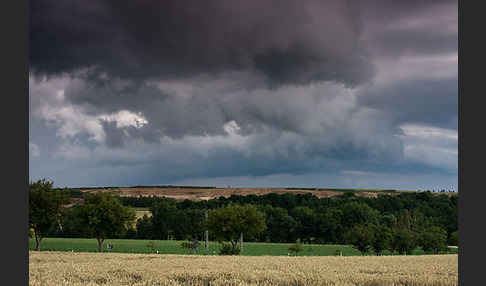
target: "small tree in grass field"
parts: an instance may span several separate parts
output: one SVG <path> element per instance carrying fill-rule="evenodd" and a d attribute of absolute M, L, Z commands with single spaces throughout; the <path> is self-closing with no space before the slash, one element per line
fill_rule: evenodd
<path fill-rule="evenodd" d="M 288 249 L 290 252 L 295 254 L 296 255 L 303 250 L 303 247 L 301 242 L 300 239 L 297 239 L 294 245 L 293 243 Z"/>
<path fill-rule="evenodd" d="M 254 237 L 262 232 L 266 229 L 265 220 L 265 216 L 262 212 L 258 211 L 256 207 L 252 205 L 231 205 L 224 207 L 209 211 L 207 225 L 209 231 L 220 243 L 225 241 L 230 242 L 231 246 L 229 253 L 236 254 L 237 252 L 237 246 L 241 235 L 250 238 Z"/>
<path fill-rule="evenodd" d="M 122 206 L 118 199 L 109 193 L 99 192 L 101 193 L 90 194 L 86 194 L 84 198 L 84 204 L 78 208 L 78 212 L 79 226 L 85 230 L 89 234 L 97 238 L 99 252 L 103 252 L 103 242 L 106 238 L 119 236 L 124 234 L 132 225 L 135 219 L 135 213 L 133 209 Z"/>
<path fill-rule="evenodd" d="M 33 229 L 33 235 L 36 241 L 36 250 L 39 251 L 42 238 L 59 222 L 63 211 L 62 205 L 68 203 L 68 198 L 66 193 L 52 188 L 54 182 L 43 179 L 29 184 L 29 228 Z"/>
<path fill-rule="evenodd" d="M 147 246 L 151 252 L 151 253 L 155 253 L 156 249 L 155 250 L 155 245 L 153 241 L 149 241 L 147 244 Z"/>

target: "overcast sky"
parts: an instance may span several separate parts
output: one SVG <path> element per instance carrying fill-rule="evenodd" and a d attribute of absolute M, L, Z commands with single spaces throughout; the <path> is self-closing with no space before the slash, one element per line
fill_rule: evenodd
<path fill-rule="evenodd" d="M 458 189 L 458 1 L 343 1 L 291 0 L 231 1 L 225 0 L 191 1 L 174 0 L 160 1 L 73 1 L 39 0 L 30 3 L 29 138 L 29 174 L 31 181 L 46 177 L 59 187 L 161 185 L 171 184 L 188 185 L 267 187 L 321 187 L 409 189 Z"/>

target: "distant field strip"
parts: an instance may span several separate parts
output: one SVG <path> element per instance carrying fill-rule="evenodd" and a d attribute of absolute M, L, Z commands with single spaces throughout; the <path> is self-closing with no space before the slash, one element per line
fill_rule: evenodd
<path fill-rule="evenodd" d="M 160 254 L 188 254 L 189 251 L 181 248 L 182 241 L 168 240 L 142 240 L 120 239 L 107 239 L 104 243 L 105 247 L 109 243 L 115 245 L 112 252 L 123 253 L 150 253 L 152 249 L 148 247 L 148 243 L 152 241 L 155 250 L 158 250 Z M 41 246 L 41 251 L 63 251 L 86 252 L 98 252 L 96 239 L 78 238 L 43 238 Z M 258 256 L 263 255 L 287 256 L 289 252 L 288 249 L 291 243 L 274 243 L 252 242 L 245 242 L 243 248 L 242 255 Z M 303 244 L 304 250 L 297 255 L 302 256 L 335 256 L 337 249 L 341 251 L 343 256 L 361 256 L 360 252 L 349 245 L 333 245 L 311 244 Z M 212 255 L 218 253 L 219 244 L 210 240 L 208 250 L 204 249 L 204 242 L 201 241 L 197 254 L 204 255 Z M 29 250 L 35 250 L 35 239 L 29 239 Z M 417 249 L 412 254 L 423 254 L 423 250 Z M 450 252 L 457 253 L 458 249 L 449 249 Z M 389 254 L 386 250 L 384 254 Z"/>
<path fill-rule="evenodd" d="M 107 239 L 104 243 L 105 247 L 109 243 L 115 245 L 112 252 L 123 253 L 151 253 L 152 249 L 148 247 L 149 242 L 153 241 L 154 250 L 159 251 L 160 254 L 189 254 L 188 250 L 181 248 L 182 241 L 168 240 L 141 240 L 119 239 Z M 41 246 L 41 251 L 63 251 L 86 252 L 98 252 L 96 239 L 78 238 L 43 238 Z M 242 255 L 249 255 L 253 256 L 266 255 L 282 255 L 287 256 L 290 243 L 261 243 L 245 242 L 243 248 Z M 320 256 L 335 255 L 337 250 L 341 250 L 343 255 L 360 255 L 360 252 L 348 245 L 330 245 L 306 244 L 303 251 L 298 254 L 301 256 Z M 218 253 L 219 245 L 217 242 L 209 241 L 208 251 L 204 247 L 204 242 L 201 241 L 197 254 L 204 255 L 212 255 Z M 29 250 L 35 250 L 35 239 L 29 239 Z"/>
<path fill-rule="evenodd" d="M 151 217 L 152 215 L 151 211 L 147 208 L 133 208 L 135 211 L 136 216 L 136 220 L 138 220 L 138 219 L 143 217 L 144 215 L 148 215 L 146 216 Z M 136 221 L 135 220 L 135 225 L 136 223 Z"/>
<path fill-rule="evenodd" d="M 209 285 L 215 286 L 230 285 L 246 285 L 289 286 L 293 285 L 374 286 L 390 285 L 399 286 L 451 286 L 458 285 L 458 255 L 395 256 L 339 257 L 289 257 L 261 256 L 257 257 L 245 256 L 192 256 L 149 254 L 42 252 L 29 252 L 29 285 L 36 285 L 136 285 L 192 285 L 196 286 Z"/>

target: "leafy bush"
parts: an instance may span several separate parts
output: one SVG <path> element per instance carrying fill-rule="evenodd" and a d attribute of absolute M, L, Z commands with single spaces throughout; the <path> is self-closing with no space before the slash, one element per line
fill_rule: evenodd
<path fill-rule="evenodd" d="M 149 241 L 147 244 L 147 246 L 153 254 L 155 251 L 155 245 L 153 241 Z"/>
<path fill-rule="evenodd" d="M 301 242 L 300 239 L 297 239 L 295 243 L 296 244 L 291 245 L 288 249 L 290 252 L 295 254 L 296 255 L 303 250 L 303 247 Z"/>
<path fill-rule="evenodd" d="M 181 243 L 181 248 L 188 250 L 189 250 L 190 253 L 194 253 L 192 252 L 194 251 L 196 247 L 193 242 L 192 242 L 185 241 Z"/>
<path fill-rule="evenodd" d="M 239 247 L 237 247 L 233 248 L 231 244 L 226 243 L 222 243 L 222 244 L 219 250 L 219 255 L 239 255 L 241 251 Z"/>
<path fill-rule="evenodd" d="M 181 243 L 181 248 L 186 249 L 190 249 L 192 248 L 192 244 L 189 242 L 185 241 Z"/>

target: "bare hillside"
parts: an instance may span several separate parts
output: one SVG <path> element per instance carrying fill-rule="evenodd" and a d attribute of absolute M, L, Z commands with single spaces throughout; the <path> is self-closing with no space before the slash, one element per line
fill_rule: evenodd
<path fill-rule="evenodd" d="M 232 195 L 263 195 L 271 193 L 284 194 L 284 193 L 303 194 L 309 193 L 314 195 L 319 198 L 329 197 L 341 195 L 350 190 L 311 189 L 297 189 L 275 188 L 195 188 L 173 187 L 122 187 L 118 188 L 101 189 L 103 188 L 84 189 L 82 192 L 97 192 L 101 191 L 108 192 L 124 197 L 149 197 L 153 196 L 158 197 L 164 197 L 173 198 L 179 200 L 189 199 L 190 200 L 207 200 L 222 197 L 229 197 Z M 394 194 L 399 194 L 393 191 L 361 190 L 356 192 L 356 195 L 370 197 L 376 197 L 379 193 Z"/>

